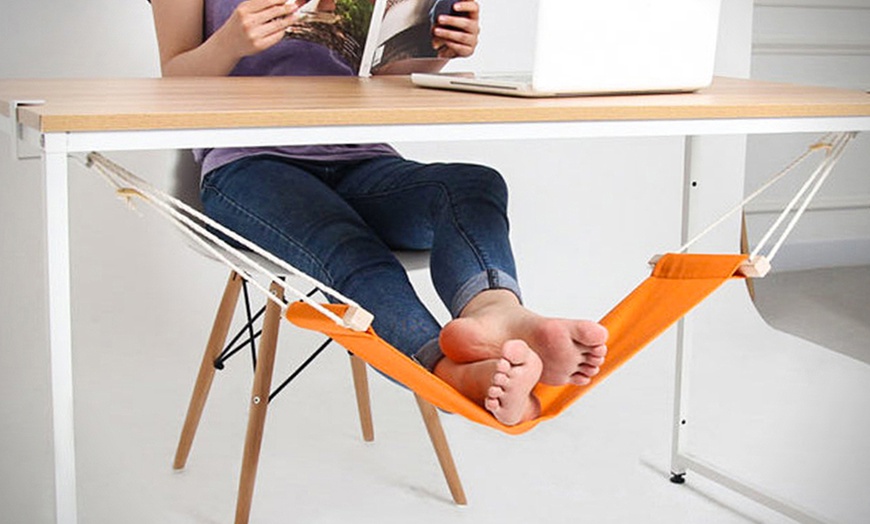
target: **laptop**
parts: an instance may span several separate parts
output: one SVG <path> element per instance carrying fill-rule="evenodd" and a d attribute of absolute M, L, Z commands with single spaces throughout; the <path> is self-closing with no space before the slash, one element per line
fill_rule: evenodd
<path fill-rule="evenodd" d="M 520 73 L 473 74 L 469 73 L 413 73 L 411 81 L 417 86 L 528 97 L 542 97 L 642 93 L 690 92 L 708 86 L 712 82 L 721 0 L 536 0 L 537 14 L 532 71 Z"/>

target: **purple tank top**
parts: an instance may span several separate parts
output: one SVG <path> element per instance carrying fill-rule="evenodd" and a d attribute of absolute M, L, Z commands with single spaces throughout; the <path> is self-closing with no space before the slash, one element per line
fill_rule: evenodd
<path fill-rule="evenodd" d="M 243 58 L 229 75 L 234 76 L 347 76 L 355 74 L 354 70 L 341 56 L 324 46 L 311 42 L 289 38 L 285 38 L 277 44 L 255 55 Z M 398 156 L 397 152 L 387 144 L 337 144 L 330 145 L 295 146 L 279 145 L 268 147 L 204 149 L 194 150 L 194 156 L 202 165 L 203 174 L 241 158 L 262 154 L 271 154 L 298 159 L 325 161 L 359 160 L 381 156 Z M 228 19 L 241 0 L 205 0 L 204 37 L 208 38 Z"/>

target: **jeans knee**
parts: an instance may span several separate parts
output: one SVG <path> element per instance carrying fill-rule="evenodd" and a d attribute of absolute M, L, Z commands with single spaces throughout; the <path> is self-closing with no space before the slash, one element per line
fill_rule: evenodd
<path fill-rule="evenodd" d="M 498 203 L 503 207 L 507 207 L 508 194 L 508 190 L 506 182 L 500 172 L 488 166 L 469 164 L 456 171 L 460 174 L 461 181 L 459 183 L 464 195 L 489 200 L 493 200 Z"/>

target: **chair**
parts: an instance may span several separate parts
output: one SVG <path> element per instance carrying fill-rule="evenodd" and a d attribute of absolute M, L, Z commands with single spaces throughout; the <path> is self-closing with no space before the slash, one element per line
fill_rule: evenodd
<path fill-rule="evenodd" d="M 255 369 L 248 422 L 240 476 L 235 522 L 239 524 L 248 522 L 251 506 L 264 425 L 269 401 L 306 367 L 330 343 L 329 338 L 276 389 L 271 390 L 276 349 L 282 312 L 274 302 L 267 300 L 265 305 L 256 313 L 252 313 L 247 281 L 237 272 L 231 270 L 221 298 L 195 383 L 173 464 L 174 469 L 179 470 L 185 467 L 216 370 L 222 369 L 225 361 L 246 346 L 250 346 Z M 436 408 L 415 393 L 416 400 L 455 504 L 464 505 L 467 501 Z M 371 442 L 374 438 L 366 363 L 353 354 L 349 353 L 363 440 Z M 175 171 L 173 194 L 183 201 L 200 208 L 198 192 L 198 170 L 190 155 L 181 152 Z M 423 253 L 398 253 L 399 258 L 407 272 L 422 269 L 429 265 Z M 230 326 L 241 295 L 245 302 L 246 322 L 235 336 L 228 342 Z M 280 276 L 285 272 L 261 257 L 253 255 L 257 262 Z M 269 287 L 273 294 L 280 295 L 284 290 L 273 281 Z M 261 332 L 254 332 L 254 325 L 262 317 Z M 210 256 L 193 244 L 200 253 Z"/>

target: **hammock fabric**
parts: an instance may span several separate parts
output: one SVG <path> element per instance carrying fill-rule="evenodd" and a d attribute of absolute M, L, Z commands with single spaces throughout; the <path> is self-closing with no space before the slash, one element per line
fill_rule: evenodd
<path fill-rule="evenodd" d="M 361 332 L 339 326 L 309 305 L 299 302 L 291 304 L 286 313 L 287 319 L 300 327 L 322 332 L 380 371 L 400 382 L 431 403 L 445 411 L 461 415 L 470 420 L 512 434 L 524 433 L 543 421 L 555 417 L 629 359 L 729 279 L 742 278 L 737 271 L 747 259 L 747 255 L 666 254 L 657 262 L 650 277 L 646 279 L 600 321 L 609 331 L 607 356 L 599 374 L 586 386 L 550 386 L 538 384 L 534 391 L 541 403 L 542 413 L 538 418 L 512 426 L 502 425 L 486 410 L 425 369 L 376 335 L 372 329 Z M 340 316 L 347 309 L 345 305 L 327 305 Z"/>

